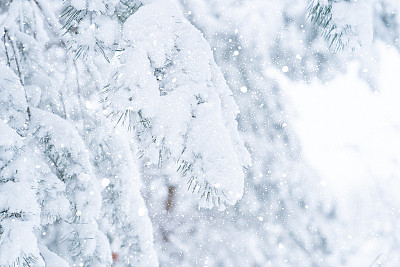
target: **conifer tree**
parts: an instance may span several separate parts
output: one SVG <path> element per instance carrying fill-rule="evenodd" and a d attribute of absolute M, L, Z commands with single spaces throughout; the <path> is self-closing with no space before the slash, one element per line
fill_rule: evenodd
<path fill-rule="evenodd" d="M 11 142 L 1 143 L 1 157 L 4 161 L 1 171 L 2 191 L 10 187 L 13 195 L 1 197 L 0 246 L 20 246 L 13 254 L 0 252 L 1 264 L 9 265 L 66 266 L 109 266 L 113 263 L 117 266 L 153 266 L 158 264 L 152 238 L 152 228 L 140 190 L 141 186 L 137 150 L 142 157 L 143 166 L 158 166 L 180 175 L 180 184 L 191 189 L 185 196 L 192 200 L 194 191 L 200 196 L 202 206 L 223 208 L 225 204 L 234 204 L 243 194 L 243 166 L 248 164 L 247 154 L 237 132 L 236 109 L 231 93 L 212 57 L 209 47 L 199 31 L 189 24 L 172 2 L 156 1 L 149 2 L 129 1 L 22 1 L 2 1 L 0 27 L 4 30 L 1 58 L 5 63 L 2 72 L 0 99 L 1 118 L 5 123 L 2 131 L 10 137 Z M 107 114 L 123 114 L 129 129 L 117 126 L 106 118 Z M 20 231 L 23 225 L 30 246 L 21 246 L 15 233 Z M 28 201 L 14 207 L 8 201 L 25 193 Z M 100 97 L 105 100 L 107 110 L 99 103 Z M 21 223 L 8 223 L 16 216 Z M 30 155 L 29 164 L 20 163 Z M 153 10 L 160 12 L 154 16 Z"/>
<path fill-rule="evenodd" d="M 35 264 L 42 266 L 44 262 L 40 254 L 37 242 L 36 229 L 40 228 L 40 207 L 36 200 L 36 189 L 38 186 L 38 182 L 35 178 L 35 166 L 29 154 L 33 152 L 31 148 L 24 147 L 24 137 L 16 132 L 24 128 L 26 111 L 26 104 L 22 86 L 19 84 L 17 76 L 6 66 L 0 66 L 1 74 L 0 81 L 1 85 L 0 94 L 1 103 L 7 103 L 0 108 L 3 119 L 0 124 L 1 141 L 0 146 L 0 266 L 29 266 Z"/>
<path fill-rule="evenodd" d="M 135 246 L 136 252 L 128 251 L 129 256 L 133 259 L 124 260 L 125 264 L 146 265 L 155 265 L 157 260 L 152 247 L 152 239 L 151 226 L 145 214 L 134 216 L 128 216 L 139 205 L 143 209 L 143 200 L 140 194 L 138 177 L 120 177 L 116 174 L 109 182 L 118 186 L 116 198 L 128 199 L 120 203 L 121 213 L 118 220 L 126 227 L 109 235 L 101 221 L 99 225 L 102 203 L 108 204 L 109 197 L 102 200 L 100 182 L 103 174 L 96 174 L 90 156 L 96 152 L 89 153 L 87 141 L 102 142 L 89 137 L 88 124 L 100 119 L 97 114 L 103 114 L 100 104 L 94 115 L 85 111 L 86 98 L 100 93 L 97 87 L 91 84 L 87 91 L 83 91 L 80 82 L 86 73 L 78 73 L 76 68 L 79 63 L 71 59 L 67 50 L 65 38 L 61 36 L 61 27 L 57 19 L 61 5 L 48 1 L 9 1 L 2 3 L 3 19 L 1 26 L 4 28 L 2 57 L 8 66 L 2 68 L 1 113 L 2 119 L 22 137 L 21 145 L 15 145 L 16 152 L 22 149 L 27 152 L 13 159 L 14 164 L 3 163 L 8 166 L 2 173 L 2 183 L 9 187 L 8 179 L 17 182 L 15 189 L 1 199 L 2 208 L 1 228 L 2 249 L 9 245 L 11 250 L 1 249 L 0 257 L 4 265 L 15 265 L 56 266 L 80 265 L 85 266 L 109 266 L 112 262 L 110 244 L 112 240 L 128 236 L 126 231 L 143 242 Z M 26 195 L 27 203 L 16 202 L 17 207 L 9 206 L 11 200 Z M 113 136 L 113 126 L 109 124 L 97 125 L 96 131 L 102 132 L 101 127 L 108 127 L 109 134 Z M 24 241 L 19 237 L 21 233 L 26 235 L 28 245 L 23 246 L 17 243 Z M 122 190 L 121 180 L 134 188 Z M 57 79 L 66 81 L 70 90 L 66 90 Z M 29 178 L 27 189 L 23 193 L 22 182 Z M 23 223 L 7 223 L 16 216 Z M 6 146 L 4 154 L 9 161 L 10 148 Z M 131 155 L 127 160 L 131 167 L 136 164 Z M 36 154 L 27 164 L 20 161 Z M 118 152 L 113 148 L 112 158 L 117 158 Z M 133 240 L 129 240 L 123 246 L 129 247 Z M 127 257 L 123 251 L 118 251 L 122 256 Z M 77 83 L 71 83 L 71 75 Z M 13 179 L 12 172 L 18 173 Z M 111 151 L 102 151 L 109 155 Z M 20 252 L 15 246 L 21 246 Z"/>

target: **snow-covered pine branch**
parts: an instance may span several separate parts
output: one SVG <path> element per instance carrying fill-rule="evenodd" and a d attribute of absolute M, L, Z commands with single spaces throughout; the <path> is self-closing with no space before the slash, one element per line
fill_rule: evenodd
<path fill-rule="evenodd" d="M 79 60 L 76 71 L 72 76 L 76 76 L 79 83 L 78 87 L 80 92 L 79 116 L 78 120 L 83 127 L 77 127 L 90 153 L 90 159 L 95 176 L 102 186 L 102 205 L 99 226 L 100 230 L 107 235 L 113 255 L 114 266 L 158 266 L 157 257 L 153 247 L 152 226 L 146 211 L 143 198 L 141 194 L 141 174 L 137 171 L 139 167 L 139 162 L 130 148 L 136 147 L 136 144 L 127 131 L 119 127 L 115 127 L 115 123 L 105 117 L 100 101 L 99 80 L 95 81 L 94 72 L 89 60 Z M 98 60 L 104 62 L 101 54 Z M 72 115 L 75 110 L 70 110 Z M 103 74 L 104 69 L 100 68 Z M 105 67 L 109 66 L 105 62 Z"/>
<path fill-rule="evenodd" d="M 364 1 L 350 0 L 309 0 L 308 13 L 310 19 L 320 30 L 323 36 L 331 48 L 335 51 L 340 51 L 344 49 L 348 49 L 352 50 L 370 45 L 373 39 L 373 31 L 371 10 L 369 4 Z"/>
<path fill-rule="evenodd" d="M 24 89 L 20 83 L 18 78 L 8 66 L 1 64 L 0 65 L 0 119 L 5 122 L 22 136 L 26 134 L 27 123 L 28 119 L 27 108 L 27 104 L 24 92 Z"/>
<path fill-rule="evenodd" d="M 111 264 L 111 252 L 105 235 L 99 231 L 97 221 L 99 219 L 102 200 L 101 199 L 100 189 L 95 179 L 89 158 L 89 153 L 83 141 L 76 130 L 74 131 L 74 126 L 67 121 L 58 116 L 42 110 L 34 108 L 32 111 L 33 136 L 40 145 L 54 173 L 65 185 L 65 194 L 70 203 L 67 218 L 63 218 L 65 222 L 61 222 L 57 227 L 62 238 L 60 239 L 57 247 L 60 253 L 68 256 L 70 263 L 74 263 L 78 265 L 83 262 L 86 267 L 95 264 L 107 265 Z"/>
<path fill-rule="evenodd" d="M 40 266 L 44 264 L 37 245 L 36 230 L 40 228 L 40 207 L 36 200 L 36 189 L 38 185 L 33 173 L 34 166 L 28 155 L 32 152 L 31 148 L 26 148 L 24 142 L 26 135 L 28 115 L 27 114 L 27 104 L 23 87 L 20 83 L 18 78 L 9 67 L 2 63 L 0 66 L 0 114 L 1 118 L 0 127 L 0 134 L 1 138 L 0 145 L 0 266 L 10 266 L 19 265 L 28 266 L 34 264 Z"/>
<path fill-rule="evenodd" d="M 243 176 L 242 167 L 249 164 L 249 157 L 238 134 L 236 121 L 237 107 L 220 71 L 214 62 L 211 50 L 201 33 L 192 26 L 183 16 L 173 1 L 155 1 L 151 3 L 131 1 L 130 9 L 132 14 L 129 18 L 119 19 L 118 13 L 128 14 L 118 1 L 107 1 L 95 6 L 94 1 L 81 2 L 69 1 L 65 16 L 66 28 L 73 31 L 71 42 L 76 43 L 78 56 L 81 48 L 87 53 L 98 51 L 107 56 L 114 53 L 110 63 L 115 67 L 105 91 L 105 98 L 109 114 L 132 128 L 139 145 L 139 152 L 149 164 L 155 164 L 174 171 L 178 170 L 186 178 L 190 192 L 199 194 L 202 206 L 224 208 L 224 203 L 233 204 L 243 195 Z M 112 29 L 116 36 L 103 35 L 107 28 L 109 33 Z M 118 47 L 118 52 L 113 51 L 111 47 Z"/>
<path fill-rule="evenodd" d="M 75 58 L 82 57 L 86 59 L 91 53 L 101 53 L 108 62 L 114 51 L 119 49 L 118 45 L 120 41 L 121 34 L 120 29 L 120 25 L 142 5 L 140 0 L 129 0 L 125 1 L 115 0 L 98 1 L 94 0 L 70 0 L 65 1 L 64 8 L 60 16 L 63 24 L 63 30 L 69 34 L 68 43 L 71 50 L 75 53 Z"/>
<path fill-rule="evenodd" d="M 115 140 L 113 125 L 107 124 L 100 104 L 97 110 L 90 110 L 85 103 L 94 98 L 99 100 L 98 84 L 101 80 L 97 69 L 77 58 L 71 59 L 57 18 L 61 9 L 61 1 L 6 1 L 1 3 L 0 26 L 4 31 L 1 48 L 1 60 L 6 63 L 0 67 L 0 117 L 23 138 L 23 146 L 33 156 L 24 167 L 31 174 L 33 199 L 28 198 L 31 206 L 37 205 L 35 225 L 37 229 L 33 234 L 38 240 L 30 238 L 28 245 L 21 255 L 29 261 L 36 261 L 37 266 L 66 266 L 70 265 L 97 266 L 109 266 L 113 261 L 117 264 L 140 266 L 157 265 L 157 258 L 153 249 L 152 229 L 147 213 L 132 214 L 131 210 L 144 209 L 144 202 L 140 192 L 140 182 L 137 174 L 135 179 L 130 175 L 138 161 L 133 158 L 129 146 L 121 145 L 127 143 L 125 135 L 122 140 Z M 104 146 L 99 155 L 97 147 L 107 142 L 96 135 L 91 134 L 96 131 L 102 133 L 107 132 L 105 140 L 114 139 L 112 147 Z M 2 261 L 11 264 L 23 264 L 23 258 L 13 258 L 14 254 L 5 255 L 1 253 Z M 104 168 L 98 166 L 105 165 L 107 158 L 113 160 L 112 168 L 103 174 Z M 105 176 L 111 181 L 101 194 L 100 182 Z M 0 232 L 0 238 L 6 242 L 8 233 L 19 231 L 8 227 L 6 232 Z M 108 218 L 113 225 L 115 218 L 119 222 L 111 229 L 104 223 Z M 113 147 L 124 147 L 124 159 L 117 158 L 122 152 Z M 120 259 L 112 259 L 110 244 Z M 1 199 L 0 204 L 6 207 L 9 195 Z M 25 193 L 15 190 L 15 197 L 20 197 Z M 0 157 L 7 156 L 5 152 L 1 151 Z M 1 217 L 0 224 L 8 222 Z M 119 169 L 122 162 L 126 168 Z M 20 210 L 35 210 L 29 207 Z M 107 73 L 107 68 L 104 68 L 102 74 Z M 97 156 L 103 159 L 100 163 Z M 30 230 L 27 226 L 25 232 Z"/>
<path fill-rule="evenodd" d="M 28 160 L 30 150 L 24 150 L 22 138 L 11 128 L 6 124 L 1 121 L 0 124 L 0 221 L 0 266 L 45 266 L 37 244 L 36 230 L 40 228 L 40 208 L 36 200 L 36 192 L 37 182 L 32 174 L 32 161 Z"/>
<path fill-rule="evenodd" d="M 158 266 L 157 256 L 153 247 L 153 239 L 151 222 L 147 214 L 147 209 L 140 192 L 141 186 L 140 174 L 130 147 L 129 138 L 122 128 L 120 132 L 113 131 L 113 127 L 109 121 L 97 119 L 95 126 L 100 123 L 106 127 L 98 127 L 91 129 L 91 133 L 88 137 L 92 154 L 92 160 L 98 177 L 101 181 L 103 189 L 102 191 L 103 203 L 101 212 L 100 229 L 106 234 L 109 239 L 111 249 L 119 259 L 115 262 L 115 266 Z"/>
<path fill-rule="evenodd" d="M 226 202 L 233 205 L 242 196 L 243 182 L 242 164 L 248 164 L 240 157 L 245 153 L 237 133 L 235 117 L 237 108 L 222 75 L 213 60 L 211 50 L 201 34 L 183 18 L 180 12 L 168 7 L 172 4 L 167 2 L 162 4 L 145 5 L 137 11 L 135 15 L 128 19 L 124 26 L 123 38 L 127 43 L 126 49 L 120 57 L 120 62 L 107 90 L 108 110 L 132 126 L 139 141 L 140 151 L 152 164 L 161 164 L 180 171 L 183 176 L 188 176 L 188 190 L 199 193 L 206 206 L 219 206 Z"/>

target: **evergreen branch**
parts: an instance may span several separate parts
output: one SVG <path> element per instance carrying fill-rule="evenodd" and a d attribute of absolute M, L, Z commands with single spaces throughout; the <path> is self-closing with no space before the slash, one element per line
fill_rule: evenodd
<path fill-rule="evenodd" d="M 16 50 L 17 50 L 14 38 L 11 38 L 8 33 L 8 30 L 5 29 L 5 37 L 6 35 L 9 42 L 10 44 L 11 42 L 11 48 L 12 48 L 15 59 L 15 61 L 17 69 L 19 79 L 22 86 L 24 86 L 24 83 L 21 69 L 20 64 L 20 60 L 18 54 Z"/>
<path fill-rule="evenodd" d="M 187 182 L 187 190 L 194 194 L 198 194 L 200 197 L 200 201 L 204 201 L 207 205 L 209 207 L 215 206 L 221 209 L 225 208 L 224 202 L 225 203 L 229 201 L 229 199 L 226 194 L 225 190 L 217 188 L 206 181 L 200 181 L 197 177 L 193 172 L 193 164 L 185 160 L 179 160 L 180 162 L 177 171 L 181 172 L 183 177 L 187 176 L 190 174 L 189 178 Z"/>
<path fill-rule="evenodd" d="M 329 44 L 329 48 L 334 50 L 334 52 L 339 52 L 348 46 L 348 41 L 346 41 L 345 35 L 350 32 L 351 28 L 348 26 L 338 32 L 338 28 L 335 21 L 333 21 L 332 14 L 332 2 L 333 1 L 329 0 L 327 5 L 321 3 L 320 0 L 309 0 L 308 7 L 308 18 L 321 32 L 321 34 L 325 41 Z"/>
<path fill-rule="evenodd" d="M 22 255 L 16 259 L 13 265 L 14 266 L 19 266 L 28 267 L 32 266 L 37 263 L 39 258 L 36 256 L 32 254 L 24 254 Z"/>
<path fill-rule="evenodd" d="M 24 84 L 24 79 L 20 65 L 20 60 L 19 55 L 17 52 L 17 48 L 16 44 L 15 39 L 10 37 L 6 28 L 4 28 L 4 44 L 6 48 L 7 46 L 6 37 L 11 45 L 12 51 L 13 49 L 14 59 L 16 64 L 19 80 L 21 84 L 24 89 L 24 94 L 27 106 L 27 110 L 28 120 L 29 122 L 31 119 L 31 115 L 28 98 Z M 10 66 L 10 59 L 9 57 L 7 48 L 6 49 L 6 53 L 8 62 L 8 66 Z"/>
<path fill-rule="evenodd" d="M 124 6 L 124 8 L 121 8 L 120 7 L 121 11 L 117 10 L 116 15 L 119 20 L 121 23 L 125 23 L 127 19 L 137 11 L 143 4 L 141 3 L 137 4 L 133 4 L 133 6 L 130 5 L 132 4 L 128 2 L 130 1 L 120 1 L 119 4 Z"/>
<path fill-rule="evenodd" d="M 7 61 L 7 65 L 9 68 L 11 64 L 10 62 L 10 58 L 8 53 L 7 44 L 6 37 L 7 31 L 4 27 L 3 38 L 4 45 Z"/>
<path fill-rule="evenodd" d="M 76 10 L 72 5 L 68 6 L 61 12 L 60 17 L 65 19 L 64 25 L 63 25 L 62 29 L 66 30 L 66 32 L 70 31 L 73 23 L 79 24 L 86 16 L 88 12 L 86 11 L 88 10 Z"/>

